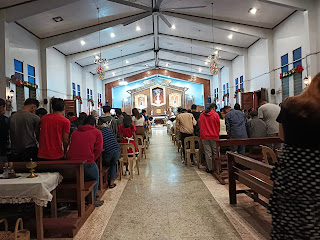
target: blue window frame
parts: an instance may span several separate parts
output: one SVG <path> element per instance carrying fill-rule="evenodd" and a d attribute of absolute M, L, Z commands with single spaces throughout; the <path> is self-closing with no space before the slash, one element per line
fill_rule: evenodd
<path fill-rule="evenodd" d="M 227 94 L 229 94 L 229 84 L 228 82 L 226 86 L 227 90 Z"/>
<path fill-rule="evenodd" d="M 293 61 L 294 67 L 295 69 L 298 65 L 302 65 L 302 62 L 301 57 L 302 59 L 301 47 L 293 51 Z"/>
<path fill-rule="evenodd" d="M 77 85 L 78 97 L 81 97 L 80 85 Z"/>
<path fill-rule="evenodd" d="M 216 89 L 214 89 L 214 96 L 216 99 Z"/>
<path fill-rule="evenodd" d="M 76 90 L 75 83 L 72 83 L 72 88 L 73 96 L 76 96 Z"/>
<path fill-rule="evenodd" d="M 237 90 L 239 89 L 239 81 L 237 77 L 235 80 L 236 91 Z"/>
<path fill-rule="evenodd" d="M 226 91 L 226 85 L 224 83 L 223 88 L 223 94 L 225 95 L 226 94 L 225 89 Z"/>
<path fill-rule="evenodd" d="M 90 99 L 89 89 L 87 87 L 87 99 Z"/>
<path fill-rule="evenodd" d="M 22 81 L 24 81 L 23 68 L 23 62 L 19 61 L 15 59 L 14 58 L 14 63 L 15 77 Z"/>
<path fill-rule="evenodd" d="M 219 89 L 217 87 L 216 91 L 217 89 L 217 98 L 219 98 Z"/>
<path fill-rule="evenodd" d="M 34 67 L 30 65 L 28 65 L 28 82 L 34 84 L 35 84 L 35 67 Z"/>
<path fill-rule="evenodd" d="M 90 90 L 90 99 L 93 99 L 93 92 L 94 91 Z"/>
<path fill-rule="evenodd" d="M 283 78 L 282 79 L 282 99 L 289 97 L 289 77 L 285 77 Z M 289 71 L 288 60 L 288 54 L 286 54 L 281 57 L 281 73 Z"/>
<path fill-rule="evenodd" d="M 241 76 L 240 79 L 240 89 L 244 89 L 244 88 L 243 85 L 244 87 L 243 80 L 243 76 Z"/>
<path fill-rule="evenodd" d="M 286 54 L 282 56 L 281 59 L 281 63 L 282 69 L 281 67 L 282 73 L 284 72 L 288 72 L 289 71 L 288 60 L 288 54 Z"/>

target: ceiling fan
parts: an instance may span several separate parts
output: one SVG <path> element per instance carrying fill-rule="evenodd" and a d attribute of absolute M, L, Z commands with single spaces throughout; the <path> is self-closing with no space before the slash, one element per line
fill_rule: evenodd
<path fill-rule="evenodd" d="M 149 16 L 151 16 L 155 15 L 160 17 L 170 29 L 172 26 L 171 24 L 163 14 L 162 12 L 167 11 L 181 10 L 188 9 L 204 8 L 207 6 L 192 6 L 188 7 L 172 8 L 163 8 L 161 7 L 163 0 L 157 0 L 155 6 L 153 7 L 146 6 L 134 3 L 134 2 L 122 0 L 106 0 L 108 1 L 117 3 L 137 8 L 143 10 L 147 11 L 146 13 L 141 16 L 134 18 L 123 23 L 124 26 L 126 26 L 140 20 Z"/>

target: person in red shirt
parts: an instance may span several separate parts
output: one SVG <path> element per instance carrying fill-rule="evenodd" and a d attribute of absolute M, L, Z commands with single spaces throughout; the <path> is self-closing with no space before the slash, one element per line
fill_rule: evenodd
<path fill-rule="evenodd" d="M 99 170 L 97 165 L 95 161 L 99 156 L 103 150 L 103 137 L 101 131 L 95 128 L 96 121 L 94 117 L 90 115 L 84 121 L 83 125 L 78 128 L 72 135 L 70 147 L 67 155 L 67 159 L 73 161 L 87 161 L 84 167 L 84 173 L 85 181 L 96 181 L 94 188 L 94 199 L 96 200 L 96 194 L 98 189 L 99 181 Z M 103 201 L 95 201 L 95 205 L 98 207 L 102 205 Z"/>
<path fill-rule="evenodd" d="M 132 117 L 128 115 L 126 115 L 123 120 L 123 125 L 119 125 L 118 128 L 118 133 L 119 133 L 122 140 L 121 139 L 121 143 L 131 143 L 134 145 L 135 149 L 135 153 L 138 154 L 139 152 L 135 142 L 136 134 L 136 127 L 132 122 Z M 132 153 L 131 149 L 129 149 L 128 153 Z"/>
<path fill-rule="evenodd" d="M 207 164 L 207 171 L 208 173 L 212 173 L 213 169 L 212 163 L 213 157 L 216 153 L 216 145 L 214 140 L 219 140 L 220 124 L 220 119 L 218 113 L 216 113 L 216 104 L 212 103 L 200 116 L 199 120 L 200 136 L 201 141 L 204 149 L 206 162 Z"/>
<path fill-rule="evenodd" d="M 70 123 L 68 119 L 63 116 L 65 103 L 63 99 L 58 98 L 54 98 L 52 101 L 52 105 L 53 113 L 43 116 L 41 120 L 41 125 L 39 145 L 38 158 L 44 160 L 56 160 L 65 159 L 69 143 Z"/>
<path fill-rule="evenodd" d="M 68 112 L 66 118 L 67 116 L 67 120 L 68 118 L 71 123 L 79 118 L 76 116 L 75 116 L 74 112 Z"/>

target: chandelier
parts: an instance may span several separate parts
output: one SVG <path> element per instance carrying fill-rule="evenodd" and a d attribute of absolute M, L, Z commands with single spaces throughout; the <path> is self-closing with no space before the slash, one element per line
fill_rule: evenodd
<path fill-rule="evenodd" d="M 191 40 L 191 74 L 193 74 L 193 64 L 192 66 L 193 62 L 192 60 L 193 55 L 192 46 L 192 38 Z M 192 75 L 190 79 L 187 80 L 191 82 L 197 81 L 195 80 L 197 79 L 195 75 Z"/>
<path fill-rule="evenodd" d="M 220 53 L 219 55 L 219 50 L 216 50 L 214 47 L 214 42 L 213 19 L 213 2 L 212 4 L 212 38 L 213 50 L 214 52 L 208 56 L 209 61 L 210 59 L 209 69 L 211 73 L 211 74 L 216 75 L 218 74 L 220 70 L 219 67 L 217 60 L 221 58 Z"/>
<path fill-rule="evenodd" d="M 99 55 L 94 56 L 94 63 L 96 64 L 100 64 L 107 65 L 108 64 L 108 60 L 106 58 L 102 58 L 101 55 L 101 53 L 97 54 Z"/>
<path fill-rule="evenodd" d="M 100 80 L 104 80 L 105 76 L 105 70 L 103 66 L 101 65 L 107 66 L 108 62 L 108 60 L 104 58 L 102 58 L 101 47 L 101 37 L 100 20 L 100 11 L 98 7 L 97 6 L 98 17 L 99 35 L 99 40 L 100 50 L 99 54 L 94 56 L 94 63 L 99 65 L 96 68 L 96 73 L 98 77 Z"/>

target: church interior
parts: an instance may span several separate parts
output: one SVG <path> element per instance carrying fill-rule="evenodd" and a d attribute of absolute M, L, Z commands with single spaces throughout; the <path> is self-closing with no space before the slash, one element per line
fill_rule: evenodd
<path fill-rule="evenodd" d="M 320 143 L 316 136 L 320 129 L 320 0 L 54 0 L 0 0 L 0 239 L 10 239 L 141 240 L 214 240 L 290 240 L 320 240 Z"/>

